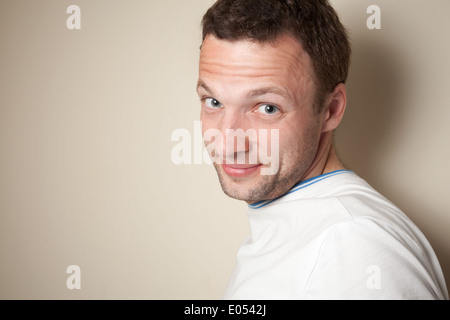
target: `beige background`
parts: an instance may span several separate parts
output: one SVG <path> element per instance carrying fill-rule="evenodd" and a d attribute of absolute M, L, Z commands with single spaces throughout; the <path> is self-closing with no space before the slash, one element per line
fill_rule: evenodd
<path fill-rule="evenodd" d="M 199 118 L 199 103 L 195 92 L 201 16 L 211 4 L 211 0 L 120 1 L 0 0 L 0 299 L 117 299 L 217 299 L 221 297 L 233 266 L 237 247 L 247 234 L 246 205 L 223 196 L 212 167 L 205 165 L 174 165 L 169 156 L 175 143 L 169 140 L 174 129 L 185 128 L 193 133 L 193 121 Z M 354 52 L 349 84 L 348 112 L 337 134 L 339 152 L 346 163 L 401 208 L 423 231 L 437 252 L 448 282 L 450 278 L 450 180 L 446 169 L 450 160 L 449 140 L 450 96 L 450 45 L 448 41 L 450 2 L 446 0 L 406 0 L 388 1 L 334 0 L 334 4 L 351 34 Z M 366 26 L 366 7 L 375 3 L 382 8 L 382 29 L 370 31 Z M 81 30 L 71 31 L 66 28 L 66 9 L 71 3 L 81 6 Z M 66 269 L 71 263 L 81 267 L 81 290 L 68 290 Z"/>

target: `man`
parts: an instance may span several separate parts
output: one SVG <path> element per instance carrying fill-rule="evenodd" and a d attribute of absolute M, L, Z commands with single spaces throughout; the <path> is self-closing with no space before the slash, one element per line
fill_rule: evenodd
<path fill-rule="evenodd" d="M 228 196 L 248 202 L 250 235 L 238 250 L 236 266 L 225 294 L 224 299 L 449 299 L 439 262 L 425 237 L 404 214 L 354 173 L 345 169 L 336 154 L 332 137 L 342 118 L 346 107 L 346 82 L 351 51 L 347 35 L 334 10 L 326 0 L 218 0 L 202 18 L 203 34 L 197 91 L 202 102 L 201 117 L 204 135 L 210 130 L 222 133 L 222 137 L 204 138 L 213 160 L 223 190 Z M 243 135 L 244 143 L 233 144 L 242 134 L 229 137 L 230 130 L 237 132 L 277 132 L 269 138 L 271 161 L 263 161 L 260 151 L 255 161 L 250 161 L 256 150 L 262 148 L 263 136 Z M 277 169 L 269 174 L 262 174 L 270 166 Z"/>

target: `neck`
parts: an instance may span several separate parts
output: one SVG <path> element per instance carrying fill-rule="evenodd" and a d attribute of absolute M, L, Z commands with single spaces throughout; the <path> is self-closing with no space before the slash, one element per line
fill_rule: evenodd
<path fill-rule="evenodd" d="M 331 130 L 330 132 L 323 133 L 319 143 L 318 151 L 314 160 L 307 172 L 303 176 L 298 182 L 305 180 L 324 174 L 338 170 L 346 169 L 345 167 L 339 159 L 336 152 L 333 141 L 332 134 Z"/>

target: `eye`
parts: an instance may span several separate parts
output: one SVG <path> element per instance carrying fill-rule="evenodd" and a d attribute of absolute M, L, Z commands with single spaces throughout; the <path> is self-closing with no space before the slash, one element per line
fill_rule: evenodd
<path fill-rule="evenodd" d="M 277 106 L 270 104 L 264 104 L 260 106 L 259 105 L 258 110 L 257 108 L 258 112 L 270 115 L 274 114 L 278 112 L 279 112 L 279 108 Z"/>
<path fill-rule="evenodd" d="M 206 98 L 204 104 L 205 102 L 205 106 L 211 108 L 218 108 L 222 107 L 222 104 L 217 100 L 213 98 Z"/>

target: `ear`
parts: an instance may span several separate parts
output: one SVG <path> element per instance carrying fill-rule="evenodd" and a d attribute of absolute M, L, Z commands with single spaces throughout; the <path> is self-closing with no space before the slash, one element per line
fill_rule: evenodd
<path fill-rule="evenodd" d="M 347 99 L 346 94 L 346 87 L 344 83 L 339 83 L 335 88 L 326 101 L 326 106 L 324 109 L 324 122 L 322 132 L 326 132 L 335 130 L 337 128 L 341 121 L 345 112 Z"/>

